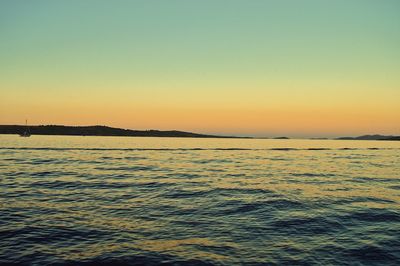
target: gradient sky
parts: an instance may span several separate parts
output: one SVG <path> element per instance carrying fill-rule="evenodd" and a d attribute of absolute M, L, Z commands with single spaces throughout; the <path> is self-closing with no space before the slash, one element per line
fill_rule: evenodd
<path fill-rule="evenodd" d="M 151 0 L 134 1 L 68 0 L 28 1 L 0 0 L 0 124 L 23 124 L 26 117 L 30 124 L 106 125 L 134 129 L 173 129 L 209 133 L 267 136 L 285 135 L 292 136 L 321 136 L 354 135 L 371 133 L 400 134 L 400 1 L 396 0 L 274 0 L 200 0 Z"/>

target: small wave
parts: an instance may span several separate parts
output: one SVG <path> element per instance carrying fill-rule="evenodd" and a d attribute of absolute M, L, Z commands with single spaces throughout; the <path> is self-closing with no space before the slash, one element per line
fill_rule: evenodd
<path fill-rule="evenodd" d="M 331 177 L 336 176 L 332 174 L 314 173 L 292 173 L 289 175 L 299 177 Z"/>
<path fill-rule="evenodd" d="M 73 176 L 77 174 L 76 172 L 70 171 L 62 171 L 55 170 L 51 171 L 40 171 L 31 173 L 28 175 L 35 177 L 42 177 L 53 176 L 57 177 L 62 176 Z M 26 172 L 25 175 L 27 175 Z"/>
<path fill-rule="evenodd" d="M 209 194 L 214 192 L 216 190 L 203 190 L 199 191 L 181 190 L 171 190 L 163 195 L 163 197 L 168 198 L 184 198 L 201 197 L 206 196 Z"/>
<path fill-rule="evenodd" d="M 153 266 L 158 265 L 174 265 L 178 266 L 182 265 L 205 266 L 211 266 L 216 264 L 211 262 L 206 259 L 187 259 L 180 257 L 176 257 L 172 255 L 159 253 L 160 252 L 151 252 L 144 250 L 132 250 L 132 253 L 141 254 L 139 255 L 125 255 L 109 253 L 109 254 L 83 260 L 73 260 L 67 261 L 63 264 L 57 263 L 57 265 L 81 265 L 85 266 L 102 265 L 111 265 L 120 266 L 127 265 L 136 266 L 149 265 Z"/>
<path fill-rule="evenodd" d="M 343 156 L 333 156 L 332 159 L 344 159 L 348 160 L 361 159 L 369 159 L 361 156 L 355 155 L 345 155 Z"/>
<path fill-rule="evenodd" d="M 96 170 L 109 171 L 155 171 L 159 170 L 157 167 L 153 166 L 128 166 L 110 167 L 106 167 L 100 166 L 95 168 Z"/>
<path fill-rule="evenodd" d="M 363 246 L 346 250 L 342 253 L 347 257 L 353 258 L 366 263 L 371 263 L 376 264 L 381 261 L 386 261 L 384 262 L 393 261 L 399 258 L 397 256 L 397 258 L 388 252 L 384 249 L 378 246 L 374 245 L 365 245 Z"/>
<path fill-rule="evenodd" d="M 294 148 L 272 148 L 268 150 L 279 151 L 295 151 L 300 149 Z"/>
<path fill-rule="evenodd" d="M 238 188 L 232 187 L 234 188 L 218 188 L 216 189 L 220 192 L 218 193 L 226 193 L 233 194 L 231 193 L 249 194 L 257 194 L 255 193 L 264 194 L 276 194 L 272 191 L 267 189 L 255 188 L 245 188 L 247 187 Z"/>
<path fill-rule="evenodd" d="M 30 185 L 32 188 L 39 187 L 54 189 L 56 188 L 61 189 L 74 189 L 79 188 L 85 183 L 79 182 L 65 181 L 59 180 L 55 180 L 53 181 L 40 181 L 31 183 Z"/>
<path fill-rule="evenodd" d="M 105 182 L 98 181 L 94 182 L 82 181 L 71 181 L 55 180 L 50 181 L 39 181 L 31 183 L 30 186 L 33 188 L 41 188 L 62 190 L 63 189 L 69 190 L 92 189 L 117 189 L 133 187 L 138 188 L 142 187 L 155 188 L 167 185 L 162 183 L 154 182 L 141 183 L 133 182 L 111 182 L 103 181 Z"/>
<path fill-rule="evenodd" d="M 197 174 L 195 173 L 191 173 L 186 172 L 182 173 L 178 173 L 166 174 L 167 177 L 180 178 L 189 179 L 193 179 L 200 178 L 204 175 Z"/>
<path fill-rule="evenodd" d="M 232 160 L 224 159 L 202 159 L 204 160 L 199 160 L 191 161 L 198 164 L 202 164 L 219 163 L 232 163 Z"/>
<path fill-rule="evenodd" d="M 31 174 L 31 176 L 38 177 L 42 177 L 54 175 L 52 176 L 58 176 L 58 173 L 51 171 L 41 171 L 39 172 L 35 172 Z"/>
<path fill-rule="evenodd" d="M 146 159 L 146 157 L 134 156 L 126 156 L 120 157 L 106 156 L 102 156 L 100 157 L 99 158 L 99 159 L 104 160 L 124 160 L 133 161 L 142 160 Z"/>
<path fill-rule="evenodd" d="M 386 223 L 395 223 L 400 222 L 400 213 L 393 211 L 381 209 L 366 209 L 368 210 L 359 211 L 351 213 L 347 215 L 341 217 L 342 220 L 354 224 L 354 221 L 364 222 L 379 223 L 379 222 Z"/>
<path fill-rule="evenodd" d="M 386 164 L 371 162 L 368 164 L 375 167 L 377 167 L 381 168 L 391 166 L 387 164 Z"/>
<path fill-rule="evenodd" d="M 253 202 L 255 203 L 239 204 L 229 204 L 234 206 L 232 207 L 222 211 L 218 212 L 219 215 L 240 215 L 246 213 L 252 212 L 256 212 L 262 209 L 267 209 L 265 208 L 269 206 L 262 202 Z"/>
<path fill-rule="evenodd" d="M 381 177 L 383 178 L 377 177 L 354 177 L 354 178 L 346 180 L 346 181 L 355 182 L 368 183 L 372 181 L 375 182 L 382 182 L 393 183 L 399 182 L 399 179 L 395 178 L 389 178 Z"/>
<path fill-rule="evenodd" d="M 386 203 L 391 204 L 396 203 L 395 201 L 383 198 L 371 197 L 354 197 L 350 198 L 340 199 L 333 200 L 329 200 L 329 204 L 341 204 L 345 205 L 353 203 L 371 202 L 378 203 Z"/>
<path fill-rule="evenodd" d="M 270 205 L 278 209 L 291 209 L 302 208 L 306 208 L 305 204 L 301 202 L 293 200 L 287 199 L 272 199 L 274 200 L 269 200 L 265 202 L 265 203 Z"/>
<path fill-rule="evenodd" d="M 272 223 L 275 229 L 291 233 L 302 234 L 325 234 L 330 232 L 334 232 L 340 230 L 344 228 L 342 224 L 334 219 L 327 217 L 318 216 L 316 217 L 310 217 L 294 218 L 290 217 L 290 218 L 281 219 Z"/>
<path fill-rule="evenodd" d="M 278 158 L 274 157 L 276 158 L 267 158 L 268 160 L 275 161 L 293 161 L 293 159 L 289 158 Z"/>

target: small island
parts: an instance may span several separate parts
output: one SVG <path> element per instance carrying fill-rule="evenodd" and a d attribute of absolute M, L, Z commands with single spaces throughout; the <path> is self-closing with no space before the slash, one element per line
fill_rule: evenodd
<path fill-rule="evenodd" d="M 57 135 L 80 136 L 116 136 L 139 137 L 169 137 L 202 138 L 240 138 L 242 137 L 228 136 L 222 136 L 202 134 L 173 130 L 169 131 L 153 130 L 135 130 L 116 128 L 105 126 L 95 125 L 97 126 L 75 126 L 53 125 L 23 126 L 25 125 L 0 125 L 0 134 L 20 134 L 28 128 L 31 135 Z"/>
<path fill-rule="evenodd" d="M 288 137 L 283 136 L 279 137 L 275 137 L 272 139 L 283 139 L 281 140 L 287 139 L 291 139 Z"/>

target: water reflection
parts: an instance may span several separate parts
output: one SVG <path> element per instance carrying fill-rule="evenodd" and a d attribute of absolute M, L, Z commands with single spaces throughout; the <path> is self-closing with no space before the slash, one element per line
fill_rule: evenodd
<path fill-rule="evenodd" d="M 0 263 L 70 264 L 88 262 L 154 264 L 165 263 L 188 264 L 259 264 L 263 263 L 296 264 L 345 264 L 351 261 L 358 263 L 389 263 L 400 259 L 395 243 L 400 241 L 397 233 L 400 229 L 400 142 L 261 140 L 199 140 L 131 138 L 31 137 L 29 141 L 11 136 L 0 136 L 1 215 L 0 220 L 3 236 L 0 242 Z"/>

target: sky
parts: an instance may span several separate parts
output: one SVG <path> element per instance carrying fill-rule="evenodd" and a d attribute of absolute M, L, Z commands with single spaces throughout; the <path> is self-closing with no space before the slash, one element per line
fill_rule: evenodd
<path fill-rule="evenodd" d="M 23 124 L 27 118 L 30 124 L 101 125 L 135 129 L 172 129 L 204 133 L 255 136 L 334 136 L 370 134 L 400 134 L 400 1 L 396 0 L 224 0 L 158 0 L 138 1 L 118 0 L 114 1 L 94 0 L 47 0 L 27 1 L 0 0 L 0 124 Z"/>

